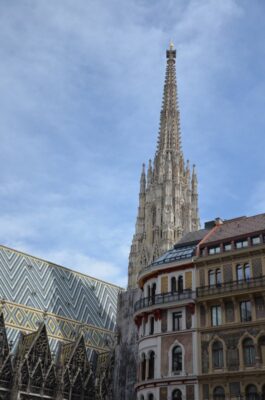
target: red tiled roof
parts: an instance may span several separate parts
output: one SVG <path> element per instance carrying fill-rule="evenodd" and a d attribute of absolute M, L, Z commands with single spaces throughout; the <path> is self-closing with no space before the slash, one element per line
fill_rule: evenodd
<path fill-rule="evenodd" d="M 258 232 L 265 230 L 265 214 L 254 215 L 256 216 L 246 217 L 242 217 L 229 220 L 223 221 L 223 224 L 219 225 L 209 237 L 203 242 L 208 244 L 212 242 L 222 241 L 226 239 L 231 239 L 235 237 L 246 235 L 253 233 Z"/>

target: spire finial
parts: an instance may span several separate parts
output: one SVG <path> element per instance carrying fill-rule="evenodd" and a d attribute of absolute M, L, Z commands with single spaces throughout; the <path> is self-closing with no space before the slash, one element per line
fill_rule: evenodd
<path fill-rule="evenodd" d="M 170 45 L 169 46 L 170 50 L 174 50 L 174 44 L 172 40 L 170 40 Z"/>

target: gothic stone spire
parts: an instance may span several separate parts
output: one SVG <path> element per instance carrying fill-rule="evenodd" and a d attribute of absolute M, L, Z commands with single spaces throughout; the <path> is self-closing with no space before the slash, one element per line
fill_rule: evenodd
<path fill-rule="evenodd" d="M 157 148 L 153 164 L 150 160 L 147 175 L 147 182 L 144 168 L 141 176 L 138 213 L 135 233 L 133 238 L 129 260 L 129 275 L 128 288 L 137 288 L 137 276 L 140 270 L 149 264 L 156 258 L 171 247 L 185 234 L 190 231 L 199 229 L 200 224 L 198 210 L 197 176 L 194 168 L 191 177 L 189 162 L 185 165 L 181 144 L 180 118 L 179 113 L 176 76 L 176 51 L 172 42 L 166 53 L 167 60 L 166 73 L 164 88 Z"/>

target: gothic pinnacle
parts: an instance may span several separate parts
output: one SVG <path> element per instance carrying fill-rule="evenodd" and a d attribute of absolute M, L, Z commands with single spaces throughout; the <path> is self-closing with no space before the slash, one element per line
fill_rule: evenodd
<path fill-rule="evenodd" d="M 146 187 L 146 180 L 145 167 L 145 163 L 143 163 L 142 166 L 142 170 L 140 182 L 140 193 L 145 193 Z"/>
<path fill-rule="evenodd" d="M 152 161 L 153 160 L 149 159 L 148 169 L 147 176 L 147 187 L 149 187 L 151 185 L 152 181 Z"/>

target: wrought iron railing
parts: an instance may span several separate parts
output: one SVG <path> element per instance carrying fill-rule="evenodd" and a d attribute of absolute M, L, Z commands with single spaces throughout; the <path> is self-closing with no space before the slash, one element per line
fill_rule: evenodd
<path fill-rule="evenodd" d="M 239 290 L 251 288 L 256 288 L 265 286 L 265 276 L 261 276 L 259 277 L 251 278 L 247 279 L 228 282 L 218 283 L 219 284 L 198 287 L 196 290 L 197 297 L 201 297 L 210 295 L 227 293 Z"/>
<path fill-rule="evenodd" d="M 153 296 L 143 298 L 137 301 L 134 306 L 134 310 L 135 312 L 148 307 L 155 305 L 159 305 L 176 302 L 182 301 L 187 299 L 191 299 L 195 298 L 195 292 L 189 289 L 187 289 L 180 292 L 169 292 L 165 293 L 157 294 Z"/>

